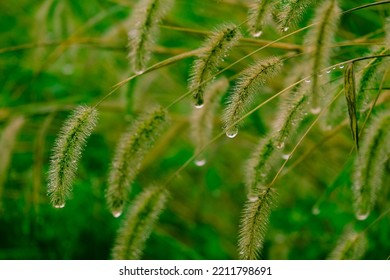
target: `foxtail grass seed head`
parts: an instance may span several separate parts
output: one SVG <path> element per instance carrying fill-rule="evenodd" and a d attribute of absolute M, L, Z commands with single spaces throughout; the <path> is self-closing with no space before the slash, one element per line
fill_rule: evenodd
<path fill-rule="evenodd" d="M 200 108 L 204 105 L 204 92 L 207 86 L 217 71 L 220 64 L 225 58 L 232 47 L 236 45 L 241 35 L 239 28 L 232 24 L 225 24 L 212 33 L 212 34 L 206 41 L 201 48 L 204 50 L 195 60 L 192 67 L 191 76 L 189 82 L 189 88 L 193 94 L 193 96 L 195 103 L 195 107 Z"/>
<path fill-rule="evenodd" d="M 291 98 L 286 98 L 285 103 L 280 105 L 279 116 L 281 116 L 277 120 L 274 125 L 274 129 L 276 132 L 274 138 L 276 147 L 280 149 L 284 147 L 286 139 L 292 134 L 294 134 L 299 126 L 305 115 L 305 110 L 308 98 L 308 97 L 304 91 L 300 91 Z"/>
<path fill-rule="evenodd" d="M 336 246 L 330 254 L 328 259 L 333 260 L 356 260 L 361 259 L 365 252 L 367 248 L 367 241 L 366 234 L 363 232 L 358 233 L 350 227 L 347 228 L 343 233 L 338 241 Z"/>
<path fill-rule="evenodd" d="M 248 23 L 250 32 L 253 37 L 259 37 L 261 36 L 263 32 L 264 26 L 268 24 L 272 18 L 272 15 L 275 5 L 272 0 L 257 0 L 252 2 L 252 4 L 250 8 L 249 13 Z"/>
<path fill-rule="evenodd" d="M 172 6 L 173 0 L 139 0 L 133 10 L 131 17 L 130 26 L 131 28 L 128 34 L 129 58 L 131 67 L 136 74 L 141 74 L 145 71 L 148 60 L 149 61 L 153 45 L 158 32 L 158 24 Z"/>
<path fill-rule="evenodd" d="M 135 259 L 140 259 L 146 241 L 149 237 L 158 218 L 165 206 L 168 195 L 168 192 L 160 187 L 152 187 L 146 189 L 140 194 L 136 198 L 132 205 L 127 212 L 122 225 L 118 232 L 112 254 L 112 258 L 116 260 Z"/>
<path fill-rule="evenodd" d="M 321 80 L 324 84 L 328 79 L 319 79 L 318 75 L 329 63 L 331 52 L 331 46 L 337 30 L 341 13 L 337 0 L 330 0 L 328 1 L 324 1 L 322 5 L 317 9 L 314 17 L 312 23 L 315 24 L 311 29 L 306 36 L 305 41 L 306 50 L 304 51 L 308 54 L 309 64 L 307 76 L 311 76 L 311 105 L 313 114 L 318 114 L 321 110 L 322 105 L 320 101 L 321 93 Z"/>
<path fill-rule="evenodd" d="M 381 72 L 389 66 L 389 60 L 382 57 L 377 57 L 370 60 L 364 67 L 362 73 L 358 82 L 357 90 L 358 92 L 356 100 L 358 112 L 360 116 L 364 114 L 368 109 L 369 107 L 368 105 L 372 99 L 373 94 L 371 94 L 377 90 L 372 91 L 371 89 L 377 87 L 376 83 L 377 77 L 381 76 Z M 389 53 L 389 49 L 383 48 L 377 49 L 371 54 L 376 55 L 380 55 L 384 54 Z"/>
<path fill-rule="evenodd" d="M 259 187 L 257 193 L 248 198 L 244 208 L 240 224 L 239 235 L 239 258 L 245 260 L 252 260 L 257 259 L 262 248 L 266 232 L 268 228 L 269 219 L 274 201 L 275 192 L 271 188 Z"/>
<path fill-rule="evenodd" d="M 216 80 L 207 87 L 205 91 L 205 100 L 204 107 L 200 109 L 194 108 L 191 119 L 191 137 L 193 142 L 195 146 L 195 153 L 198 153 L 210 140 L 212 134 L 213 126 L 216 117 L 216 113 L 219 106 L 222 95 L 228 90 L 229 86 L 229 81 L 226 77 L 222 77 Z M 206 162 L 205 158 L 202 156 L 197 158 L 195 162 L 197 166 L 203 166 Z"/>
<path fill-rule="evenodd" d="M 72 114 L 65 122 L 56 140 L 52 153 L 48 176 L 48 193 L 52 205 L 57 208 L 62 208 L 65 206 L 66 200 L 70 195 L 72 188 L 72 184 L 77 170 L 78 162 L 81 156 L 82 151 L 87 139 L 96 125 L 97 119 L 97 110 L 92 107 L 80 106 L 74 110 Z"/>
<path fill-rule="evenodd" d="M 350 127 L 355 146 L 357 152 L 359 148 L 359 140 L 358 125 L 356 107 L 356 94 L 355 83 L 354 64 L 350 62 L 345 69 L 344 78 L 344 90 L 345 96 L 347 103 L 349 117 L 350 123 Z"/>
<path fill-rule="evenodd" d="M 357 220 L 364 220 L 368 217 L 376 202 L 377 197 L 383 185 L 383 178 L 386 168 L 386 163 L 390 157 L 390 113 L 382 113 L 380 116 L 376 117 L 370 125 L 361 141 L 361 147 L 359 155 L 355 161 L 355 171 L 353 181 L 353 191 L 355 203 L 355 212 Z"/>
<path fill-rule="evenodd" d="M 9 122 L 1 132 L 0 141 L 0 200 L 0 211 L 1 209 L 1 203 L 4 186 L 6 181 L 8 172 L 10 165 L 12 155 L 18 135 L 26 121 L 24 116 L 19 116 L 12 118 Z"/>
<path fill-rule="evenodd" d="M 245 175 L 246 173 L 245 182 L 247 192 L 249 196 L 255 195 L 258 190 L 257 186 L 261 184 L 266 184 L 269 179 L 269 173 L 272 163 L 272 158 L 274 154 L 275 150 L 275 145 L 274 140 L 271 136 L 261 140 L 256 149 L 255 149 L 247 163 L 246 170 Z"/>
<path fill-rule="evenodd" d="M 286 1 L 282 1 L 277 15 L 279 28 L 283 32 L 287 32 L 291 26 L 292 27 L 296 26 L 303 16 L 310 5 L 312 4 L 313 0 L 290 0 Z"/>
<path fill-rule="evenodd" d="M 243 71 L 234 87 L 223 116 L 224 122 L 224 129 L 228 137 L 232 138 L 237 135 L 239 126 L 238 122 L 248 108 L 255 94 L 261 93 L 262 87 L 279 72 L 282 66 L 282 62 L 279 58 L 273 57 L 271 58 L 263 59 L 256 62 L 254 64 Z"/>
<path fill-rule="evenodd" d="M 119 217 L 123 210 L 129 193 L 130 187 L 136 176 L 137 176 L 143 160 L 145 156 L 153 146 L 155 142 L 167 126 L 168 118 L 166 110 L 159 107 L 142 116 L 129 127 L 128 131 L 122 135 L 116 149 L 108 180 L 108 188 L 106 194 L 107 204 L 114 217 Z"/>

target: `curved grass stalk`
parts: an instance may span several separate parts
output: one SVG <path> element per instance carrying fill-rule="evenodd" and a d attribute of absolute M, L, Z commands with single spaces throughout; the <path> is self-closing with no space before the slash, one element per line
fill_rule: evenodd
<path fill-rule="evenodd" d="M 82 150 L 86 143 L 87 139 L 96 125 L 97 119 L 97 113 L 96 109 L 90 107 L 80 106 L 74 110 L 72 114 L 64 124 L 57 138 L 53 149 L 48 176 L 48 193 L 52 205 L 57 208 L 64 208 L 66 200 L 70 195 L 73 181 L 77 168 L 78 162 L 81 156 Z"/>
<path fill-rule="evenodd" d="M 112 252 L 112 258 L 116 260 L 133 259 L 140 259 L 145 243 L 152 231 L 154 225 L 165 206 L 168 195 L 168 193 L 164 188 L 154 186 L 144 190 L 142 193 L 137 196 L 132 206 L 128 211 L 122 225 L 116 238 L 115 245 Z"/>
<path fill-rule="evenodd" d="M 122 136 L 117 146 L 114 158 L 111 167 L 108 180 L 108 188 L 106 194 L 107 204 L 114 217 L 118 217 L 122 214 L 129 192 L 130 187 L 133 181 L 138 174 L 142 162 L 144 158 L 166 126 L 168 122 L 168 118 L 166 110 L 160 107 L 146 114 L 138 120 L 134 122 Z"/>

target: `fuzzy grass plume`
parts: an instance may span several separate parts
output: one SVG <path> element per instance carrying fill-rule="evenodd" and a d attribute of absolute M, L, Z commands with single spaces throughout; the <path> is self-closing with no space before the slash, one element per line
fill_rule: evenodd
<path fill-rule="evenodd" d="M 135 122 L 129 127 L 128 131 L 123 134 L 117 146 L 109 175 L 106 196 L 108 207 L 115 217 L 120 217 L 127 199 L 130 187 L 138 173 L 144 157 L 152 147 L 159 136 L 167 125 L 168 119 L 166 110 L 161 107 L 159 107 L 147 113 Z"/>
<path fill-rule="evenodd" d="M 272 15 L 275 5 L 272 0 L 255 0 L 252 4 L 250 8 L 249 13 L 248 23 L 250 32 L 253 37 L 259 37 L 262 35 L 264 26 L 272 19 Z"/>
<path fill-rule="evenodd" d="M 193 99 L 194 97 L 196 107 L 202 107 L 204 103 L 204 92 L 207 86 L 217 71 L 217 68 L 224 59 L 228 52 L 238 41 L 241 36 L 241 34 L 237 26 L 231 24 L 227 24 L 220 27 L 215 31 L 212 34 L 206 41 L 201 48 L 204 50 L 193 63 L 191 75 L 189 83 L 189 88 L 193 94 Z"/>
<path fill-rule="evenodd" d="M 271 58 L 263 59 L 256 62 L 251 66 L 244 70 L 237 82 L 229 99 L 227 107 L 225 108 L 224 117 L 224 129 L 228 137 L 234 137 L 238 131 L 238 122 L 249 106 L 255 94 L 261 93 L 261 87 L 265 85 L 265 83 L 277 74 L 280 70 L 282 66 L 282 62 L 279 58 L 273 57 Z"/>
<path fill-rule="evenodd" d="M 304 91 L 298 91 L 290 98 L 286 98 L 285 104 L 281 104 L 280 107 L 279 118 L 274 125 L 276 133 L 274 134 L 275 144 L 277 148 L 281 149 L 285 146 L 285 142 L 288 137 L 296 131 L 305 114 L 305 110 L 308 97 Z"/>
<path fill-rule="evenodd" d="M 248 197 L 257 196 L 256 192 L 258 191 L 257 186 L 260 184 L 266 184 L 266 181 L 269 177 L 269 173 L 271 166 L 271 160 L 276 148 L 274 140 L 271 136 L 261 140 L 257 147 L 254 151 L 251 157 L 248 161 L 246 169 L 246 178 L 245 183 L 248 195 Z"/>
<path fill-rule="evenodd" d="M 208 86 L 205 91 L 205 103 L 204 107 L 200 108 L 195 108 L 192 115 L 191 124 L 192 140 L 195 146 L 195 153 L 198 153 L 209 141 L 212 133 L 213 125 L 216 113 L 219 106 L 221 97 L 227 90 L 229 86 L 229 81 L 226 77 L 222 77 Z M 204 163 L 203 157 L 197 160 L 197 163 Z"/>
<path fill-rule="evenodd" d="M 147 62 L 149 61 L 152 47 L 158 30 L 158 24 L 172 5 L 173 0 L 140 0 L 135 6 L 131 16 L 131 22 L 130 20 L 131 29 L 128 34 L 129 58 L 131 67 L 135 73 L 140 74 L 145 70 Z"/>
<path fill-rule="evenodd" d="M 319 76 L 321 73 L 322 69 L 328 66 L 331 52 L 331 44 L 333 43 L 333 39 L 337 30 L 341 11 L 336 0 L 330 0 L 328 1 L 324 1 L 322 5 L 317 9 L 313 22 L 315 24 L 308 33 L 305 39 L 306 52 L 309 57 L 309 68 L 308 76 L 311 76 L 311 101 L 312 113 L 319 113 L 321 108 L 320 99 L 321 94 L 320 91 L 320 86 L 321 82 Z"/>
<path fill-rule="evenodd" d="M 160 187 L 153 187 L 145 189 L 140 195 L 139 194 L 128 211 L 116 239 L 112 254 L 112 258 L 117 260 L 130 259 L 139 259 L 140 257 L 146 241 L 152 232 L 153 227 L 164 207 L 168 196 L 168 192 Z"/>
<path fill-rule="evenodd" d="M 97 110 L 92 107 L 80 106 L 74 110 L 72 114 L 64 124 L 55 143 L 51 158 L 48 179 L 48 193 L 52 205 L 57 208 L 61 208 L 65 206 L 66 199 L 70 196 L 73 182 L 82 150 L 86 143 L 87 139 L 96 125 L 97 119 Z"/>
<path fill-rule="evenodd" d="M 383 57 L 378 57 L 370 60 L 364 67 L 357 86 L 357 109 L 360 111 L 357 113 L 361 114 L 367 110 L 367 105 L 372 98 L 372 94 L 373 90 L 369 90 L 375 87 L 375 82 L 377 78 L 383 69 L 386 69 L 386 65 L 388 65 Z M 385 48 L 382 48 L 373 52 L 373 55 L 380 55 L 385 54 L 389 52 L 389 50 Z"/>
<path fill-rule="evenodd" d="M 366 236 L 364 232 L 359 233 L 355 231 L 352 228 L 348 227 L 343 233 L 338 241 L 336 246 L 330 254 L 328 259 L 335 260 L 357 260 L 361 258 L 365 252 L 367 247 L 367 240 Z"/>
<path fill-rule="evenodd" d="M 263 187 L 259 187 L 256 195 L 249 197 L 245 205 L 241 220 L 239 234 L 239 258 L 245 260 L 252 260 L 257 259 L 262 248 L 266 232 L 268 228 L 269 219 L 274 198 L 274 189 Z"/>
<path fill-rule="evenodd" d="M 25 122 L 25 117 L 21 116 L 13 117 L 6 126 L 1 133 L 0 140 L 0 153 L 1 157 L 0 162 L 0 200 L 2 197 L 5 182 L 7 178 L 8 171 L 11 160 L 12 154 L 15 144 L 18 135 Z M 1 207 L 1 200 L 0 202 L 0 209 Z"/>
<path fill-rule="evenodd" d="M 366 219 L 374 206 L 378 194 L 383 184 L 383 177 L 385 173 L 386 163 L 390 157 L 390 113 L 383 113 L 374 119 L 361 142 L 361 146 L 360 153 L 355 162 L 355 169 L 353 190 L 355 201 L 355 211 L 357 219 L 362 220 Z"/>
<path fill-rule="evenodd" d="M 288 31 L 289 28 L 295 26 L 300 20 L 306 11 L 308 7 L 312 4 L 313 0 L 290 0 L 286 1 L 283 1 L 280 8 L 280 12 L 278 14 L 278 23 L 280 30 L 284 32 Z"/>

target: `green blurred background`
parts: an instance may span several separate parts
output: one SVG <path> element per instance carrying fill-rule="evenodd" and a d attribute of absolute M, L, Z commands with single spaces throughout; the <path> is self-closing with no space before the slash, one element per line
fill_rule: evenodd
<path fill-rule="evenodd" d="M 108 259 L 122 218 L 115 219 L 107 209 L 104 197 L 107 175 L 119 135 L 135 117 L 154 104 L 168 105 L 186 92 L 192 57 L 144 75 L 125 85 L 99 107 L 99 122 L 84 151 L 73 187 L 73 196 L 62 210 L 51 207 L 46 194 L 46 175 L 55 138 L 63 122 L 74 107 L 80 104 L 94 104 L 107 94 L 112 86 L 131 75 L 127 57 L 127 32 L 131 27 L 128 23 L 135 0 L 92 1 L 56 0 L 33 1 L 0 1 L 0 130 L 2 134 L 19 118 L 22 124 L 19 130 L 10 133 L 2 143 L 0 158 L 0 259 Z M 237 241 L 239 220 L 246 197 L 243 181 L 246 161 L 258 142 L 268 131 L 277 111 L 278 98 L 245 120 L 245 126 L 235 139 L 221 138 L 207 149 L 207 164 L 201 168 L 191 163 L 170 185 L 171 195 L 167 206 L 147 243 L 143 259 L 237 259 Z M 344 229 L 351 224 L 358 229 L 365 229 L 383 212 L 390 207 L 388 187 L 384 189 L 373 212 L 366 221 L 357 221 L 353 214 L 350 178 L 354 156 L 349 154 L 353 145 L 348 128 L 345 124 L 340 129 L 325 131 L 316 126 L 308 135 L 289 163 L 276 185 L 278 192 L 277 206 L 272 213 L 269 228 L 261 257 L 267 259 L 325 259 L 335 246 Z M 178 0 L 162 23 L 150 65 L 180 53 L 199 48 L 207 32 L 224 22 L 242 23 L 246 18 L 249 1 L 231 0 L 190 1 Z M 191 100 L 187 97 L 169 110 L 173 123 L 145 159 L 141 172 L 132 188 L 131 198 L 153 182 L 163 183 L 195 153 L 188 125 L 192 110 Z M 338 47 L 333 63 L 364 55 L 383 35 L 383 24 L 388 12 L 389 4 L 344 15 L 336 41 L 343 42 L 360 38 L 368 44 L 351 44 L 345 47 Z M 390 254 L 390 218 L 387 214 L 367 230 L 368 244 L 364 259 L 387 259 Z M 263 96 L 255 101 L 259 103 L 286 86 L 286 82 L 296 66 L 293 62 L 286 65 L 283 78 L 274 82 L 266 88 Z M 224 62 L 224 67 L 258 47 L 255 43 L 243 42 Z M 287 54 L 288 49 L 268 48 L 254 57 Z M 250 59 L 233 66 L 225 75 L 232 78 L 249 63 Z M 261 40 L 273 40 L 280 37 L 274 26 L 269 26 Z M 301 45 L 304 31 L 283 41 L 287 43 Z M 343 0 L 340 4 L 345 11 L 357 5 L 356 1 Z M 310 8 L 300 24 L 305 27 L 314 11 Z M 214 134 L 220 133 L 222 124 L 216 118 Z M 340 80 L 342 71 L 335 71 L 332 78 Z M 320 200 L 319 213 L 313 213 L 313 208 Z M 386 110 L 389 103 L 383 102 L 377 107 Z M 192 30 L 175 30 L 171 26 L 186 28 Z M 359 1 L 360 6 L 371 1 Z M 368 38 L 364 36 L 377 31 Z M 385 87 L 390 85 L 388 78 Z"/>

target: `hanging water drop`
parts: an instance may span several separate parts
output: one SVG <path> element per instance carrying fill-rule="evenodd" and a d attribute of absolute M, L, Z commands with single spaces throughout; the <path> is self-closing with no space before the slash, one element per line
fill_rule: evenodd
<path fill-rule="evenodd" d="M 137 69 L 134 71 L 136 75 L 140 75 L 144 73 L 144 70 L 142 69 Z"/>
<path fill-rule="evenodd" d="M 361 221 L 366 220 L 368 218 L 369 214 L 369 212 L 365 212 L 363 213 L 356 213 L 356 219 L 360 220 Z"/>
<path fill-rule="evenodd" d="M 112 210 L 112 215 L 116 218 L 120 217 L 122 213 L 122 210 L 114 210 L 113 212 Z"/>
<path fill-rule="evenodd" d="M 284 148 L 285 144 L 283 141 L 279 141 L 276 145 L 277 150 L 278 149 L 280 149 Z"/>
<path fill-rule="evenodd" d="M 258 196 L 249 196 L 248 199 L 250 202 L 256 202 L 258 200 Z"/>
<path fill-rule="evenodd" d="M 314 206 L 312 209 L 312 214 L 315 215 L 319 215 L 320 214 L 320 210 L 318 206 Z"/>
<path fill-rule="evenodd" d="M 311 79 L 310 78 L 306 78 L 305 81 L 306 83 L 310 83 L 311 81 Z"/>
<path fill-rule="evenodd" d="M 321 109 L 321 107 L 312 107 L 310 110 L 310 112 L 314 115 L 316 115 L 320 113 Z"/>
<path fill-rule="evenodd" d="M 194 105 L 196 109 L 200 109 L 204 107 L 204 103 L 198 103 L 200 104 L 196 104 Z"/>
<path fill-rule="evenodd" d="M 65 203 L 63 202 L 59 202 L 55 204 L 54 203 L 54 207 L 58 209 L 64 208 L 65 207 Z"/>
<path fill-rule="evenodd" d="M 327 69 L 326 72 L 328 74 L 332 73 L 331 72 L 331 69 Z"/>
<path fill-rule="evenodd" d="M 195 158 L 194 164 L 195 162 L 195 165 L 200 167 L 205 165 L 207 161 L 206 160 L 206 159 L 201 157 L 196 159 Z"/>
<path fill-rule="evenodd" d="M 237 136 L 238 132 L 238 127 L 233 127 L 229 128 L 226 132 L 226 136 L 230 138 L 233 138 Z"/>
<path fill-rule="evenodd" d="M 288 28 L 287 26 L 283 28 L 283 32 L 287 32 L 289 30 L 289 26 Z"/>
<path fill-rule="evenodd" d="M 290 158 L 290 154 L 283 154 L 282 157 L 282 159 L 287 160 Z"/>
<path fill-rule="evenodd" d="M 253 32 L 252 36 L 253 34 L 253 38 L 254 37 L 258 38 L 259 37 L 262 35 L 263 31 L 261 30 Z"/>
<path fill-rule="evenodd" d="M 339 66 L 340 69 L 342 69 L 346 66 L 342 64 L 342 65 Z"/>

